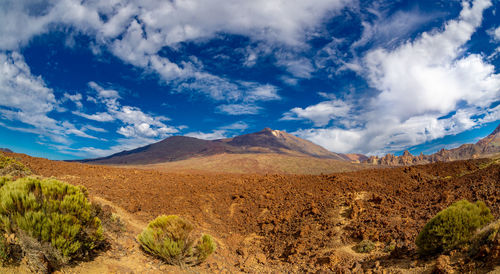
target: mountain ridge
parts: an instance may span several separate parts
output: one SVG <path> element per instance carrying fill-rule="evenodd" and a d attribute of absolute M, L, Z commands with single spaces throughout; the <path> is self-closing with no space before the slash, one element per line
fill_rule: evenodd
<path fill-rule="evenodd" d="M 372 156 L 361 162 L 377 165 L 399 166 L 406 165 L 425 164 L 439 162 L 448 162 L 458 160 L 474 159 L 477 158 L 487 157 L 491 155 L 500 154 L 500 123 L 494 131 L 474 144 L 463 144 L 456 148 L 450 149 L 448 150 L 444 148 L 435 153 L 428 155 L 421 154 L 417 156 L 412 155 L 408 150 L 405 150 L 402 155 L 396 156 L 393 154 L 387 154 L 382 157 Z"/>
<path fill-rule="evenodd" d="M 322 147 L 311 142 L 282 131 L 269 128 L 264 128 L 263 130 L 256 132 L 223 139 L 211 140 L 204 140 L 192 137 L 184 136 L 172 136 L 158 142 L 131 150 L 119 152 L 105 157 L 91 159 L 77 160 L 77 162 L 124 165 L 151 164 L 184 160 L 195 157 L 211 156 L 218 154 L 274 153 L 301 156 L 307 156 L 318 158 L 333 159 L 343 161 L 347 161 L 350 159 L 342 154 L 331 152 Z"/>
<path fill-rule="evenodd" d="M 272 154 L 296 156 L 304 156 L 322 159 L 331 159 L 347 162 L 386 166 L 400 166 L 441 162 L 479 158 L 500 153 L 500 124 L 492 133 L 473 144 L 465 144 L 453 149 L 442 149 L 435 153 L 428 155 L 413 155 L 406 149 L 402 155 L 387 154 L 382 157 L 351 153 L 345 154 L 331 152 L 320 146 L 283 131 L 266 128 L 260 131 L 222 139 L 206 140 L 185 136 L 172 136 L 158 142 L 131 150 L 119 152 L 105 157 L 90 159 L 76 160 L 76 162 L 118 165 L 145 165 L 163 163 L 185 160 L 193 158 L 207 157 L 224 154 Z"/>

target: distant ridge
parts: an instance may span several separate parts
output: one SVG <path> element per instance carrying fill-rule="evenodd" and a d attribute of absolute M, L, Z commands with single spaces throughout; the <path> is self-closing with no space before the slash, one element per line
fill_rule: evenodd
<path fill-rule="evenodd" d="M 124 151 L 105 157 L 93 159 L 79 160 L 79 162 L 124 165 L 138 165 L 151 164 L 183 160 L 195 157 L 200 157 L 223 154 L 273 153 L 300 156 L 306 156 L 318 158 L 332 159 L 344 161 L 350 161 L 350 159 L 344 155 L 331 152 L 320 146 L 282 131 L 266 128 L 258 132 L 243 135 L 230 138 L 214 140 L 203 140 L 191 137 L 183 136 L 173 136 L 165 139 L 159 142 L 128 151 Z"/>
<path fill-rule="evenodd" d="M 0 148 L 0 151 L 5 152 L 13 153 L 13 151 L 7 148 Z"/>
<path fill-rule="evenodd" d="M 445 162 L 478 158 L 487 157 L 498 154 L 500 154 L 500 124 L 492 133 L 474 144 L 464 144 L 459 147 L 448 150 L 446 149 L 442 149 L 434 154 L 428 155 L 421 154 L 417 156 L 412 155 L 407 149 L 401 156 L 396 156 L 392 154 L 388 154 L 383 157 L 372 156 L 363 162 L 378 165 L 388 165 L 392 166 L 407 165 L 424 164 L 438 162 Z"/>

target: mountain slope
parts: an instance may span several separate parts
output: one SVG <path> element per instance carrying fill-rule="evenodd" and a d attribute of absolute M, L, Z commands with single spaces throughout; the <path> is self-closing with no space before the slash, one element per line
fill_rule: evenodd
<path fill-rule="evenodd" d="M 279 153 L 288 152 L 288 153 L 292 152 L 299 153 L 319 158 L 325 158 L 341 160 L 347 160 L 340 155 L 329 151 L 322 147 L 311 142 L 297 137 L 283 131 L 273 130 L 269 128 L 266 128 L 261 131 L 254 133 L 242 135 L 227 139 L 219 140 L 234 147 L 238 147 L 246 150 L 257 147 L 269 150 L 271 152 Z"/>
<path fill-rule="evenodd" d="M 475 144 L 464 144 L 457 148 L 451 149 L 449 150 L 443 149 L 431 155 L 424 155 L 422 154 L 415 156 L 406 151 L 400 156 L 396 156 L 392 154 L 388 154 L 381 158 L 373 156 L 363 162 L 373 164 L 397 166 L 400 165 L 405 165 L 424 164 L 438 162 L 445 162 L 457 160 L 462 160 L 487 157 L 500 154 L 500 124 L 491 134 L 480 140 Z"/>
<path fill-rule="evenodd" d="M 327 174 L 337 172 L 353 171 L 374 167 L 367 164 L 355 164 L 347 161 L 343 161 L 332 159 L 318 158 L 306 156 L 296 156 L 287 154 L 269 153 L 264 153 L 228 154 L 224 153 L 209 156 L 197 157 L 177 161 L 143 165 L 125 165 L 122 167 L 156 170 L 180 174 L 230 173 L 231 174 L 273 174 L 277 173 L 282 174 Z"/>
<path fill-rule="evenodd" d="M 348 159 L 342 155 L 331 152 L 315 144 L 282 131 L 267 128 L 261 131 L 225 139 L 213 140 L 212 141 L 183 136 L 173 136 L 159 142 L 132 150 L 120 152 L 106 157 L 93 159 L 79 160 L 79 162 L 84 162 L 119 165 L 139 165 L 152 164 L 184 160 L 195 157 L 202 157 L 220 154 L 241 154 L 272 153 L 299 156 L 308 156 L 318 158 L 332 159 L 344 161 Z"/>
<path fill-rule="evenodd" d="M 181 136 L 173 136 L 159 142 L 142 147 L 133 150 L 120 152 L 106 157 L 94 159 L 81 160 L 80 162 L 88 162 L 108 164 L 149 164 L 181 160 L 196 156 L 218 154 L 216 153 L 232 152 L 230 147 L 224 144 L 211 141 L 203 140 L 191 137 Z"/>

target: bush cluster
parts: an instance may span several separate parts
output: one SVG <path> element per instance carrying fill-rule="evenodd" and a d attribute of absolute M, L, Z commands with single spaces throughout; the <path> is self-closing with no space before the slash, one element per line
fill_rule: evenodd
<path fill-rule="evenodd" d="M 157 218 L 148 224 L 147 228 L 138 236 L 138 240 L 145 251 L 164 259 L 167 263 L 175 265 L 195 265 L 201 263 L 211 254 L 215 251 L 216 245 L 213 239 L 210 235 L 203 235 L 196 243 L 191 236 L 194 227 L 187 221 L 175 215 L 164 216 L 164 215 Z"/>
<path fill-rule="evenodd" d="M 2 265 L 9 260 L 9 256 L 10 252 L 9 247 L 3 234 L 0 234 L 0 266 Z"/>
<path fill-rule="evenodd" d="M 442 252 L 446 252 L 459 247 L 469 241 L 474 232 L 491 221 L 493 217 L 490 211 L 483 202 L 471 203 L 464 199 L 453 204 L 440 212 L 428 222 L 418 236 L 416 241 L 419 251 L 422 255 L 430 255 Z"/>
<path fill-rule="evenodd" d="M 359 253 L 369 253 L 375 249 L 375 244 L 370 240 L 363 240 L 360 242 L 355 246 L 354 245 L 354 250 Z"/>
<path fill-rule="evenodd" d="M 7 235 L 14 234 L 16 238 L 15 245 L 19 245 L 30 263 L 34 267 L 48 265 L 44 268 L 34 270 L 38 272 L 45 272 L 50 268 L 55 268 L 73 259 L 84 257 L 103 242 L 103 233 L 100 219 L 96 217 L 92 206 L 88 200 L 86 190 L 54 179 L 41 179 L 30 177 L 23 178 L 13 181 L 3 176 L 0 180 L 0 235 Z M 0 259 L 8 256 L 9 244 L 0 236 Z"/>
<path fill-rule="evenodd" d="M 500 220 L 495 221 L 482 229 L 472 237 L 471 242 L 470 240 L 469 256 L 473 258 L 479 259 L 483 259 L 500 262 Z"/>
<path fill-rule="evenodd" d="M 3 153 L 0 153 L 0 176 L 10 176 L 19 177 L 26 176 L 31 174 L 31 172 L 28 168 L 18 161 L 10 157 L 5 156 Z"/>

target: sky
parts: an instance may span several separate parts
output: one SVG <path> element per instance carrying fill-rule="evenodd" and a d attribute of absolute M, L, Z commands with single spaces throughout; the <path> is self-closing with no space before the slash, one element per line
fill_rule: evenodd
<path fill-rule="evenodd" d="M 413 153 L 432 153 L 438 150 L 476 141 L 492 132 L 500 121 L 500 6 L 499 0 L 454 1 L 450 0 L 416 1 L 372 0 L 285 0 L 53 0 L 49 1 L 3 0 L 0 4 L 0 146 L 35 156 L 53 159 L 75 159 L 101 157 L 153 143 L 173 135 L 183 135 L 206 139 L 218 139 L 258 131 L 266 127 L 283 130 L 339 153 L 361 153 L 369 155 L 399 154 L 407 148 Z"/>

